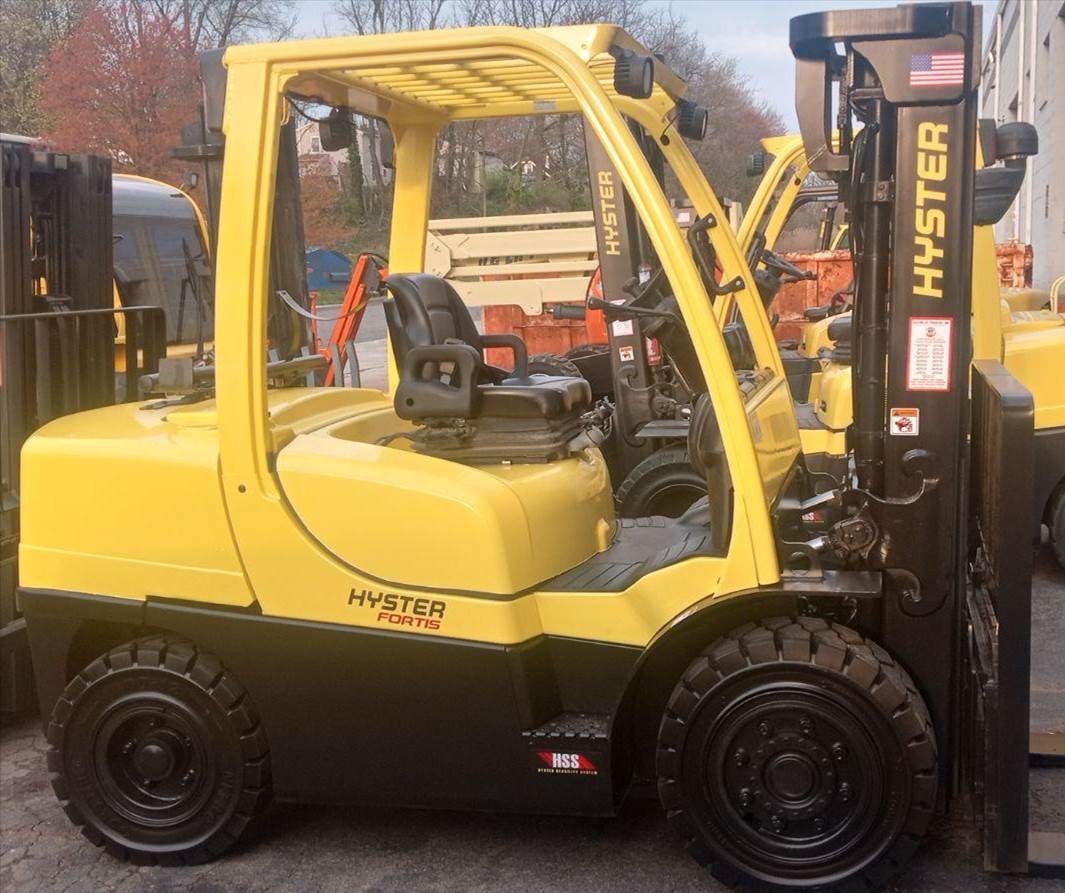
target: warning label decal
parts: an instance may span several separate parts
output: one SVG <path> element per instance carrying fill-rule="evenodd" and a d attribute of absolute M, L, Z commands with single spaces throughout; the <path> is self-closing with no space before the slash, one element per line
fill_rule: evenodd
<path fill-rule="evenodd" d="M 951 373 L 953 342 L 953 319 L 940 317 L 912 317 L 910 321 L 906 388 L 910 391 L 945 392 L 951 389 Z"/>
<path fill-rule="evenodd" d="M 890 408 L 890 419 L 889 434 L 895 436 L 917 436 L 919 432 L 919 408 Z"/>

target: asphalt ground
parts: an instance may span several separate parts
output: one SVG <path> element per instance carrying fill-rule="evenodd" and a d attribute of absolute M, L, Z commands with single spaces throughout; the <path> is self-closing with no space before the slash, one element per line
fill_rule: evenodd
<path fill-rule="evenodd" d="M 724 890 L 675 843 L 655 800 L 631 799 L 616 819 L 586 819 L 407 810 L 274 805 L 261 832 L 215 863 L 189 868 L 139 867 L 117 862 L 84 839 L 62 813 L 50 788 L 45 767 L 45 744 L 37 718 L 21 718 L 0 728 L 0 892 L 25 893 L 180 891 L 315 891 L 552 891 L 623 893 L 658 891 L 713 893 Z M 1065 732 L 1065 573 L 1045 550 L 1038 556 L 1033 601 L 1032 729 Z M 971 827 L 946 819 L 939 821 L 896 890 L 971 893 L 986 891 L 1064 891 L 1065 882 L 989 875 L 981 871 L 978 837 Z M 1035 770 L 1031 773 L 1032 828 L 1065 831 L 1065 771 Z"/>

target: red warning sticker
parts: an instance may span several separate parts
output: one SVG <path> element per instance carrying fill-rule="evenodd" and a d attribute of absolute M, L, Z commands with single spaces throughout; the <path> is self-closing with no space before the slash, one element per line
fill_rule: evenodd
<path fill-rule="evenodd" d="M 911 317 L 910 322 L 907 371 L 907 391 L 944 392 L 950 391 L 953 342 L 953 320 L 948 317 Z"/>
<path fill-rule="evenodd" d="M 919 432 L 919 408 L 890 408 L 890 417 L 889 434 L 895 436 L 917 436 Z"/>

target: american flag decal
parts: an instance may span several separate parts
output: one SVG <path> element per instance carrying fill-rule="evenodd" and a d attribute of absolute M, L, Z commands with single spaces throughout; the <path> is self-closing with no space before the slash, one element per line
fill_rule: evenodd
<path fill-rule="evenodd" d="M 921 87 L 961 86 L 964 82 L 965 66 L 965 54 L 961 52 L 953 53 L 937 52 L 916 54 L 911 55 L 910 78 L 910 87 Z"/>

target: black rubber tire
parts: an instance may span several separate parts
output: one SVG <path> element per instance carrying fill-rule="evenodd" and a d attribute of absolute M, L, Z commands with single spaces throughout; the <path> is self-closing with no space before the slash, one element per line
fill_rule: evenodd
<path fill-rule="evenodd" d="M 695 858 L 724 883 L 747 890 L 771 891 L 810 886 L 827 891 L 865 891 L 879 889 L 904 868 L 930 823 L 937 795 L 937 752 L 929 712 L 908 674 L 881 647 L 849 628 L 814 618 L 776 617 L 741 626 L 708 647 L 692 662 L 671 696 L 660 727 L 657 756 L 658 790 L 668 818 Z"/>
<path fill-rule="evenodd" d="M 270 799 L 270 759 L 264 728 L 247 692 L 218 659 L 182 639 L 156 636 L 127 643 L 94 660 L 70 682 L 54 708 L 48 728 L 48 762 L 53 788 L 69 818 L 93 844 L 105 848 L 112 856 L 139 864 L 179 865 L 204 863 L 226 852 L 264 811 Z"/>
<path fill-rule="evenodd" d="M 696 501 L 708 493 L 707 480 L 692 466 L 685 446 L 663 448 L 644 459 L 633 468 L 618 487 L 615 496 L 618 516 L 628 518 L 658 515 L 677 518 Z"/>
<path fill-rule="evenodd" d="M 1051 501 L 1047 518 L 1050 542 L 1054 554 L 1061 567 L 1065 569 L 1065 483 L 1063 483 Z"/>
<path fill-rule="evenodd" d="M 574 362 L 566 357 L 550 353 L 542 353 L 529 356 L 527 369 L 529 374 L 541 374 L 545 375 L 582 378 L 581 372 Z"/>

